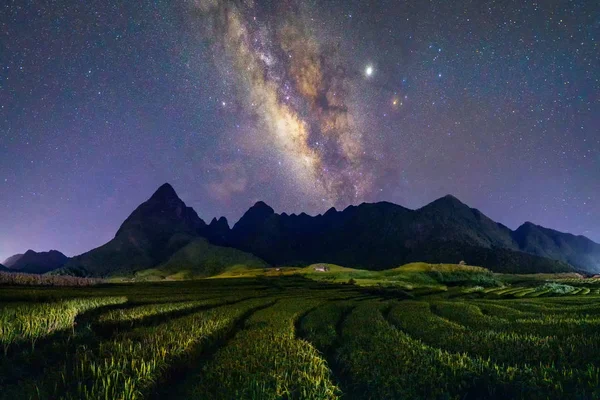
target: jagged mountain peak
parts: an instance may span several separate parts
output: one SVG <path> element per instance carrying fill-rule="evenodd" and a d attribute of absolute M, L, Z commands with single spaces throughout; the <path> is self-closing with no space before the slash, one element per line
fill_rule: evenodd
<path fill-rule="evenodd" d="M 539 228 L 540 226 L 530 221 L 526 221 L 517 228 L 517 230 L 521 229 L 525 229 L 525 228 L 529 229 L 534 228 Z"/>
<path fill-rule="evenodd" d="M 138 206 L 121 225 L 113 239 L 106 244 L 74 258 L 65 266 L 65 270 L 75 274 L 99 276 L 106 276 L 117 271 L 133 271 L 151 267 L 163 262 L 171 255 L 197 237 L 207 234 L 207 225 L 192 208 L 187 206 L 179 197 L 171 185 L 163 184 L 150 198 Z"/>
<path fill-rule="evenodd" d="M 209 225 L 209 228 L 221 228 L 226 227 L 224 228 L 229 229 L 229 225 L 228 222 L 226 218 L 222 216 L 223 217 L 218 218 L 218 220 L 215 216 L 211 221 Z"/>
<path fill-rule="evenodd" d="M 266 214 L 272 214 L 274 213 L 274 209 L 264 202 L 262 201 L 257 201 L 248 211 L 258 212 L 258 211 L 262 212 Z"/>
<path fill-rule="evenodd" d="M 332 207 L 328 209 L 323 215 L 333 215 L 337 213 L 337 209 L 334 207 Z"/>
<path fill-rule="evenodd" d="M 274 209 L 262 201 L 257 201 L 253 206 L 249 208 L 235 225 L 234 228 L 247 227 L 258 224 L 265 220 L 270 216 L 275 214 Z"/>
<path fill-rule="evenodd" d="M 159 187 L 154 193 L 149 200 L 180 200 L 180 199 L 173 187 L 169 183 L 165 183 Z"/>
<path fill-rule="evenodd" d="M 23 256 L 41 254 L 48 254 L 53 255 L 62 254 L 60 251 L 53 249 L 46 251 L 37 252 L 37 251 L 30 249 L 28 249 L 25 253 L 20 256 Z"/>
<path fill-rule="evenodd" d="M 185 203 L 181 200 L 171 185 L 166 183 L 159 187 L 149 199 L 136 208 L 124 222 L 116 233 L 115 237 L 134 230 L 169 234 L 178 233 L 183 233 L 195 235 L 201 234 L 206 227 L 205 223 L 191 207 L 187 207 Z"/>
<path fill-rule="evenodd" d="M 444 196 L 437 199 L 423 207 L 423 209 L 436 207 L 453 208 L 460 208 L 469 209 L 471 208 L 456 197 L 450 194 Z"/>

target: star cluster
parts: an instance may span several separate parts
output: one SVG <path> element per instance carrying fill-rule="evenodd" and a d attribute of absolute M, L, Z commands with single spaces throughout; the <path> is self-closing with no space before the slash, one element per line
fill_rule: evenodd
<path fill-rule="evenodd" d="M 366 201 L 391 201 L 415 209 L 449 192 L 496 220 L 514 228 L 526 220 L 600 240 L 600 5 L 593 1 L 522 2 L 518 1 L 455 2 L 248 0 L 205 0 L 138 2 L 92 0 L 84 2 L 6 2 L 0 12 L 0 258 L 31 248 L 42 251 L 54 247 L 72 256 L 108 241 L 126 216 L 163 182 L 171 182 L 182 198 L 205 219 L 223 215 L 234 221 L 256 200 L 264 200 L 279 211 L 317 213 Z"/>

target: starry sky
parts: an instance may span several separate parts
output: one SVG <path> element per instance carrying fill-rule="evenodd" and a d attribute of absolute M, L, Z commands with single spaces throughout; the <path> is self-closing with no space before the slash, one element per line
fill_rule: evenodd
<path fill-rule="evenodd" d="M 596 1 L 488 1 L 296 0 L 90 1 L 8 0 L 0 6 L 0 260 L 29 248 L 39 251 L 57 249 L 72 257 L 110 240 L 123 220 L 162 183 L 171 182 L 181 198 L 206 221 L 222 214 L 234 223 L 254 201 L 263 200 L 280 212 L 322 213 L 329 208 L 385 200 L 414 209 L 448 193 L 513 229 L 526 221 L 600 240 L 600 4 Z"/>

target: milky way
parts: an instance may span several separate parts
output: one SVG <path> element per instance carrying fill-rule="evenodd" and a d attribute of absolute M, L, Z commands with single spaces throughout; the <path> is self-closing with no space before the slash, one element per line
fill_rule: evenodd
<path fill-rule="evenodd" d="M 337 55 L 333 44 L 319 42 L 311 32 L 299 1 L 283 1 L 271 10 L 267 18 L 252 1 L 239 2 L 208 0 L 197 0 L 196 5 L 202 25 L 210 27 L 203 32 L 215 40 L 215 61 L 226 72 L 228 62 L 233 66 L 245 108 L 256 116 L 257 127 L 261 134 L 258 149 L 273 145 L 284 158 L 288 172 L 305 192 L 330 204 L 348 204 L 362 198 L 370 188 L 371 178 L 366 167 L 361 135 L 354 121 L 355 116 L 350 105 L 349 92 L 352 88 L 351 80 Z"/>

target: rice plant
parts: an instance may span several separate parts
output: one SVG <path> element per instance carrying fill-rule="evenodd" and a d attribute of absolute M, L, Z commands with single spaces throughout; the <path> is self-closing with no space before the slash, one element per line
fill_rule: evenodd
<path fill-rule="evenodd" d="M 10 307 L 0 308 L 0 341 L 3 345 L 5 356 L 10 345 L 21 342 L 29 342 L 34 346 L 36 341 L 40 338 L 51 334 L 57 331 L 73 328 L 77 315 L 91 309 L 108 305 L 125 303 L 127 299 L 123 297 L 98 297 L 67 300 L 54 303 L 22 304 Z"/>

